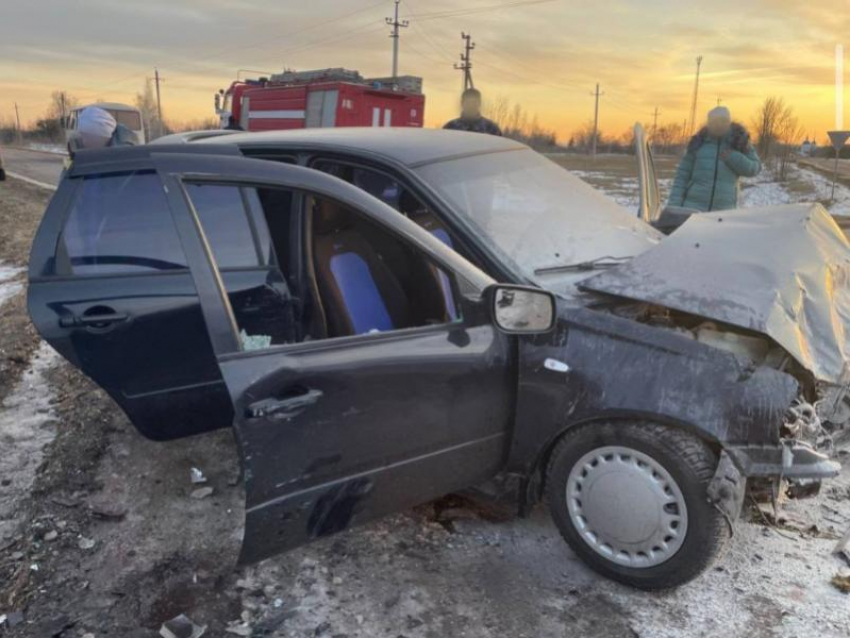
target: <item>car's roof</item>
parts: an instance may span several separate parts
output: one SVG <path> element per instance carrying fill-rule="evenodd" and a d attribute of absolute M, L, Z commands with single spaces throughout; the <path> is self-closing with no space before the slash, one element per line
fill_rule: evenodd
<path fill-rule="evenodd" d="M 482 134 L 437 129 L 348 127 L 350 128 L 317 128 L 280 131 L 241 133 L 204 139 L 188 140 L 193 144 L 236 144 L 242 147 L 261 147 L 266 146 L 283 147 L 316 148 L 380 155 L 411 167 L 460 156 L 524 149 L 525 145 L 506 138 Z"/>

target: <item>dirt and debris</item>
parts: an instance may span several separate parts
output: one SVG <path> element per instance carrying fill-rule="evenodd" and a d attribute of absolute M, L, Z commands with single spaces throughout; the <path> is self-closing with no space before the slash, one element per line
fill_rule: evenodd
<path fill-rule="evenodd" d="M 206 498 L 213 495 L 214 491 L 214 487 L 204 487 L 195 490 L 191 492 L 190 497 L 198 500 Z"/>
<path fill-rule="evenodd" d="M 207 627 L 197 625 L 189 618 L 183 614 L 163 623 L 159 633 L 162 638 L 201 638 L 206 631 Z"/>
<path fill-rule="evenodd" d="M 544 636 L 580 635 L 596 637 L 710 635 L 761 637 L 812 635 L 846 638 L 850 606 L 834 581 L 848 566 L 834 548 L 850 526 L 850 447 L 838 441 L 844 472 L 811 499 L 786 501 L 767 523 L 756 513 L 739 523 L 727 554 L 705 576 L 675 591 L 647 594 L 602 579 L 570 553 L 542 506 L 524 520 L 468 497 L 454 495 L 319 542 L 249 568 L 236 569 L 244 505 L 232 432 L 223 431 L 164 444 L 141 439 L 108 397 L 40 344 L 26 318 L 22 272 L 13 276 L 22 287 L 0 305 L 0 442 L 16 430 L 24 405 L 40 405 L 37 450 L 18 442 L 4 443 L 5 463 L 20 464 L 39 454 L 28 482 L 0 471 L 0 503 L 15 504 L 0 512 L 7 534 L 0 547 L 0 636 L 81 638 L 111 636 L 151 638 L 162 635 L 163 624 L 183 616 L 206 636 L 341 637 Z M 11 269 L 24 267 L 32 233 L 47 199 L 43 192 L 10 180 L 0 185 L 0 223 L 16 229 L 0 238 L 0 261 Z M 213 490 L 200 499 L 190 496 L 201 488 Z M 593 168 L 604 172 L 604 157 Z M 37 391 L 21 401 L 28 388 Z"/>
<path fill-rule="evenodd" d="M 840 591 L 845 594 L 850 594 L 850 573 L 844 573 L 842 574 L 837 574 L 833 577 L 831 582 L 834 587 Z"/>

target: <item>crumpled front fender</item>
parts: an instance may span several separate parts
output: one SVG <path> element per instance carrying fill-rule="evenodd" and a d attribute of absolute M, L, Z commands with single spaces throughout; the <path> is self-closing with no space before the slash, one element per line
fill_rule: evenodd
<path fill-rule="evenodd" d="M 625 419 L 645 419 L 682 427 L 723 446 L 780 446 L 780 428 L 786 410 L 798 394 L 799 386 L 792 376 L 766 367 L 754 368 L 732 355 L 671 331 L 583 308 L 564 309 L 553 333 L 519 338 L 519 371 L 516 424 L 508 464 L 509 471 L 531 472 L 554 440 L 568 428 L 589 422 Z"/>

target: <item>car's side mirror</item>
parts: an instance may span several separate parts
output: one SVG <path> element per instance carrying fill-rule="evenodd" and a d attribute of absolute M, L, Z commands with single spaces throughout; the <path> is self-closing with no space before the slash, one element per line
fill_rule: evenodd
<path fill-rule="evenodd" d="M 508 333 L 527 334 L 548 332 L 554 327 L 556 315 L 556 304 L 554 294 L 538 288 L 497 284 L 487 288 L 486 297 L 489 301 L 494 323 L 501 330 Z"/>

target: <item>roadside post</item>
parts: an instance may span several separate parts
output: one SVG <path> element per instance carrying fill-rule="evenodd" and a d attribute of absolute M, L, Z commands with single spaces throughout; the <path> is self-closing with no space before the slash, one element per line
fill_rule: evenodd
<path fill-rule="evenodd" d="M 839 161 L 840 152 L 848 139 L 850 139 L 850 131 L 844 130 L 838 130 L 834 131 L 828 131 L 828 135 L 835 151 L 834 170 L 831 195 L 831 201 L 834 201 L 836 183 L 838 175 Z"/>

